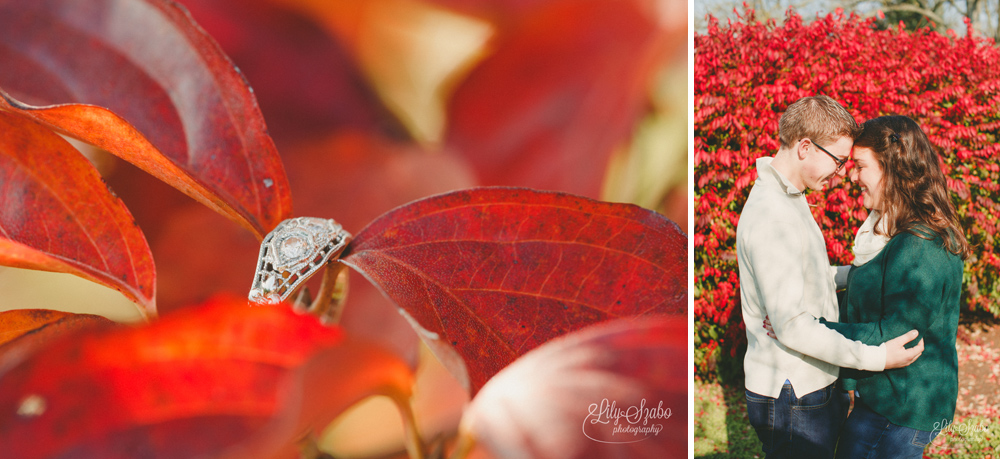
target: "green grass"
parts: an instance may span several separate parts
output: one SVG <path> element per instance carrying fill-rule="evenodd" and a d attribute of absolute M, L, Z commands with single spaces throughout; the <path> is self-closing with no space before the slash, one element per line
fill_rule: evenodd
<path fill-rule="evenodd" d="M 747 418 L 742 387 L 728 387 L 721 384 L 701 381 L 696 378 L 694 386 L 695 393 L 694 402 L 694 458 L 712 459 L 735 458 L 763 458 L 760 444 Z M 963 459 L 1000 458 L 1000 420 L 978 416 L 957 421 L 955 426 L 937 437 L 925 453 L 924 457 L 934 459 L 954 458 Z"/>
<path fill-rule="evenodd" d="M 694 387 L 695 391 L 694 406 L 694 454 L 696 458 L 714 459 L 731 458 L 763 458 L 759 441 L 748 421 L 742 388 L 726 387 L 718 383 L 703 382 L 696 379 Z"/>
<path fill-rule="evenodd" d="M 989 417 L 975 416 L 957 421 L 938 436 L 926 451 L 924 457 L 929 459 L 962 458 L 1000 458 L 1000 421 Z"/>

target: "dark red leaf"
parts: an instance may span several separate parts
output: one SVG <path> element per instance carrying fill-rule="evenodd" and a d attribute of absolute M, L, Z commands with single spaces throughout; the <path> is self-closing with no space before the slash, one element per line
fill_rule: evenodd
<path fill-rule="evenodd" d="M 0 195 L 0 264 L 18 267 L 71 273 L 116 289 L 141 306 L 140 311 L 145 317 L 156 315 L 155 296 L 156 275 L 149 247 L 125 206 L 107 188 L 96 171 L 86 159 L 65 140 L 36 122 L 0 110 Z"/>
<path fill-rule="evenodd" d="M 274 5 L 282 2 L 271 0 L 185 0 L 184 4 L 202 27 L 210 34 L 237 65 L 253 87 L 271 134 L 281 151 L 285 151 L 283 141 L 322 137 L 337 129 L 349 126 L 374 130 L 388 118 L 377 97 L 368 87 L 347 50 L 314 21 L 289 9 Z"/>
<path fill-rule="evenodd" d="M 318 429 L 350 405 L 369 395 L 385 394 L 398 401 L 408 396 L 413 376 L 406 364 L 378 348 L 344 336 L 339 329 L 324 327 L 313 317 L 296 315 L 289 307 L 249 307 L 244 300 L 223 299 L 165 317 L 150 325 L 67 336 L 24 361 L 0 361 L 0 368 L 10 369 L 0 376 L 0 436 L 6 456 L 22 458 L 76 457 L 96 458 L 141 457 L 273 457 L 294 451 L 294 443 L 308 431 Z"/>
<path fill-rule="evenodd" d="M 621 320 L 588 328 L 548 343 L 524 355 L 489 381 L 471 403 L 463 417 L 461 430 L 496 456 L 503 458 L 683 458 L 687 453 L 688 334 L 686 316 L 658 316 L 639 320 Z"/>
<path fill-rule="evenodd" d="M 482 188 L 449 193 L 408 204 L 380 217 L 357 235 L 342 261 L 365 275 L 404 310 L 419 326 L 420 332 L 453 373 L 475 393 L 493 374 L 527 351 L 552 338 L 606 319 L 651 314 L 684 314 L 687 302 L 687 239 L 677 226 L 659 214 L 632 205 L 605 203 L 564 194 L 509 188 Z M 455 349 L 462 360 L 449 358 L 450 348 Z"/>
<path fill-rule="evenodd" d="M 413 139 L 425 145 L 436 145 L 440 143 L 445 120 L 444 105 L 454 85 L 482 55 L 481 48 L 491 31 L 488 24 L 421 1 L 403 0 L 373 0 L 357 2 L 331 2 L 323 0 L 267 0 L 308 16 L 334 36 L 352 56 L 352 66 L 358 67 L 382 101 L 373 103 L 390 110 Z"/>
<path fill-rule="evenodd" d="M 457 89 L 449 107 L 447 144 L 472 161 L 482 185 L 511 185 L 564 191 L 595 198 L 599 196 L 607 164 L 613 150 L 628 139 L 646 101 L 649 79 L 661 61 L 667 32 L 634 1 L 555 1 L 535 6 L 515 24 L 500 30 L 496 42 L 491 45 L 497 51 L 475 68 Z"/>
<path fill-rule="evenodd" d="M 195 24 L 181 6 L 166 0 L 89 1 L 52 0 L 37 2 L 2 0 L 0 4 L 0 62 L 5 62 L 0 77 L 0 107 L 38 121 L 58 131 L 96 145 L 136 165 L 261 236 L 290 214 L 290 197 L 285 173 L 248 84 L 211 38 Z"/>

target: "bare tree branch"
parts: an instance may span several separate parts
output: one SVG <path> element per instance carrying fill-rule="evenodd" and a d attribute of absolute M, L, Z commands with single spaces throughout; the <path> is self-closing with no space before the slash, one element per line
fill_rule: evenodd
<path fill-rule="evenodd" d="M 910 4 L 900 4 L 896 5 L 883 5 L 883 11 L 886 12 L 894 11 L 911 12 L 919 14 L 934 22 L 938 25 L 946 25 L 945 20 L 938 14 L 931 10 Z"/>
<path fill-rule="evenodd" d="M 806 0 L 745 0 L 748 5 L 755 9 L 757 18 L 763 22 L 771 18 L 781 20 L 789 7 L 795 8 L 808 22 L 813 11 L 831 11 L 839 6 L 846 11 L 854 11 L 868 17 L 876 11 L 906 13 L 914 14 L 936 24 L 940 30 L 951 28 L 961 33 L 965 28 L 961 22 L 956 22 L 956 17 L 965 17 L 970 19 L 973 30 L 979 35 L 1000 41 L 1000 1 L 994 0 L 910 0 L 914 3 L 905 3 L 891 4 L 892 0 L 825 0 L 822 5 Z M 696 0 L 695 29 L 703 32 L 708 25 L 704 15 L 711 14 L 722 22 L 735 17 L 734 10 L 741 12 L 743 0 Z"/>

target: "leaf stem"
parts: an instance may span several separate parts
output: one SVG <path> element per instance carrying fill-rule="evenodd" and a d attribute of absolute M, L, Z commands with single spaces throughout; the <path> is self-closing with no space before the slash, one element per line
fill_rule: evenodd
<path fill-rule="evenodd" d="M 324 270 L 324 275 L 316 296 L 307 311 L 320 318 L 324 324 L 334 324 L 339 323 L 348 289 L 348 272 L 345 265 L 335 260 L 330 260 Z"/>
<path fill-rule="evenodd" d="M 475 437 L 470 433 L 459 430 L 458 439 L 452 452 L 448 459 L 465 459 L 471 452 L 475 446 L 476 442 Z"/>
<path fill-rule="evenodd" d="M 425 459 L 425 448 L 417 427 L 415 416 L 408 398 L 398 400 L 393 397 L 400 411 L 404 427 L 404 443 L 410 459 Z"/>

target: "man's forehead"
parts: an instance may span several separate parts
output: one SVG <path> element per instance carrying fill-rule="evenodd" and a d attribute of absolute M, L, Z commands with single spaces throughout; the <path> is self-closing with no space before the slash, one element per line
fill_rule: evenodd
<path fill-rule="evenodd" d="M 849 136 L 842 135 L 833 139 L 833 143 L 837 144 L 838 143 L 845 143 L 849 146 L 853 146 L 854 140 L 853 138 Z"/>
<path fill-rule="evenodd" d="M 853 154 L 854 144 L 853 138 L 848 136 L 841 136 L 834 139 L 833 143 L 829 145 L 838 151 L 830 151 L 838 157 L 845 158 L 850 156 Z M 843 147 L 843 151 L 839 149 Z"/>

